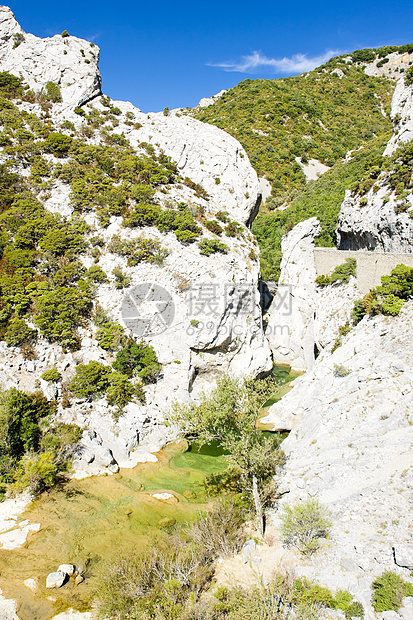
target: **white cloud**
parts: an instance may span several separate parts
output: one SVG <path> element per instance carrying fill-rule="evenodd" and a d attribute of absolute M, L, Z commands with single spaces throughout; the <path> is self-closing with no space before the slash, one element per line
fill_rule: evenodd
<path fill-rule="evenodd" d="M 324 54 L 317 56 L 309 57 L 305 54 L 294 54 L 291 58 L 285 57 L 281 59 L 270 58 L 257 51 L 253 51 L 251 55 L 242 56 L 240 61 L 236 62 L 208 63 L 208 66 L 218 67 L 230 72 L 254 73 L 261 69 L 269 68 L 275 74 L 295 74 L 310 71 L 318 66 L 323 64 L 332 57 L 342 53 L 337 50 L 327 50 Z"/>

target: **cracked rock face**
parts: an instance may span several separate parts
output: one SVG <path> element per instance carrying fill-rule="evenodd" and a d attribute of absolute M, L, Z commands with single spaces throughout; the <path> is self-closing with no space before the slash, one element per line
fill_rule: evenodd
<path fill-rule="evenodd" d="M 367 195 L 367 205 L 361 205 L 359 195 L 347 190 L 345 198 L 341 206 L 338 219 L 337 236 L 338 249 L 345 250 L 365 250 L 383 252 L 410 253 L 413 251 L 413 220 L 408 213 L 413 209 L 413 200 L 411 195 L 407 199 L 411 206 L 407 212 L 398 212 L 397 205 L 397 198 L 388 186 L 384 185 L 375 193 L 371 189 Z"/>
<path fill-rule="evenodd" d="M 261 194 L 257 175 L 251 165 L 244 149 L 237 140 L 222 130 L 212 125 L 203 123 L 185 115 L 172 115 L 166 116 L 162 113 L 143 113 L 129 102 L 113 101 L 114 105 L 123 112 L 115 133 L 124 134 L 134 148 L 138 148 L 141 142 L 146 142 L 162 150 L 176 162 L 182 177 L 188 177 L 196 183 L 200 184 L 210 197 L 204 206 L 207 212 L 222 210 L 230 212 L 231 219 L 250 225 L 253 213 L 260 201 Z M 125 115 L 129 113 L 133 115 L 135 122 L 142 126 L 137 129 L 125 123 Z M 102 112 L 105 108 L 99 97 L 90 103 L 92 107 Z"/>
<path fill-rule="evenodd" d="M 393 121 L 394 129 L 393 135 L 389 141 L 385 151 L 384 155 L 389 156 L 400 146 L 404 143 L 409 142 L 413 140 L 413 87 L 405 84 L 403 76 L 397 83 L 392 100 L 391 111 L 391 117 Z"/>
<path fill-rule="evenodd" d="M 278 289 L 267 316 L 268 326 L 266 332 L 273 354 L 275 363 L 288 364 L 297 370 L 305 370 L 313 365 L 315 359 L 314 350 L 314 314 L 316 306 L 315 301 L 315 286 L 316 271 L 314 257 L 314 240 L 321 230 L 320 224 L 316 218 L 310 218 L 294 227 L 282 240 L 282 249 L 283 255 Z"/>
<path fill-rule="evenodd" d="M 174 306 L 174 319 L 164 332 L 145 335 L 145 341 L 152 345 L 162 366 L 162 372 L 157 384 L 145 386 L 146 404 L 129 403 L 119 420 L 115 421 L 105 399 L 91 403 L 78 399 L 67 409 L 59 408 L 59 420 L 76 423 L 85 429 L 76 467 L 77 475 L 116 471 L 118 466 L 133 466 L 141 456 L 140 449 L 159 450 L 174 434 L 161 425 L 163 418 L 175 399 L 186 401 L 209 389 L 223 373 L 264 375 L 272 368 L 270 351 L 264 335 L 258 289 L 259 267 L 257 244 L 248 228 L 261 199 L 257 176 L 239 142 L 221 130 L 181 114 L 145 114 L 130 103 L 113 101 L 118 110 L 116 127 L 106 128 L 125 137 L 138 153 L 146 153 L 141 143 L 151 144 L 157 153 L 162 151 L 176 161 L 181 179 L 190 178 L 190 184 L 177 183 L 157 192 L 156 199 L 166 208 L 184 201 L 195 213 L 202 212 L 211 217 L 219 211 L 226 211 L 230 220 L 240 225 L 240 234 L 235 237 L 222 237 L 229 251 L 208 256 L 201 255 L 197 244 L 180 244 L 173 232 L 161 233 L 157 228 L 129 229 L 122 226 L 122 218 L 113 216 L 107 228 L 100 228 L 93 212 L 87 214 L 84 219 L 108 243 L 115 234 L 127 241 L 142 236 L 158 240 L 169 255 L 162 266 L 143 262 L 133 267 L 128 266 L 125 258 L 107 251 L 100 254 L 99 265 L 109 275 L 109 282 L 97 287 L 96 300 L 114 320 L 124 326 L 121 311 L 125 291 L 116 289 L 113 269 L 119 267 L 130 277 L 130 288 L 145 283 L 156 283 L 170 293 Z M 98 50 L 87 42 L 59 35 L 45 40 L 23 33 L 10 10 L 3 6 L 0 10 L 3 38 L 1 49 L 1 69 L 20 75 L 36 90 L 41 90 L 49 80 L 60 83 L 63 103 L 54 103 L 50 110 L 51 119 L 58 129 L 65 120 L 72 122 L 78 132 L 87 125 L 85 118 L 74 112 L 74 107 L 100 90 L 96 87 Z M 37 359 L 26 361 L 20 351 L 0 343 L 0 379 L 5 387 L 33 390 L 44 369 L 56 364 L 65 381 L 71 381 L 77 364 L 95 360 L 107 365 L 111 361 L 96 341 L 94 325 L 79 329 L 82 348 L 76 353 L 64 353 L 58 345 L 48 343 L 40 337 L 36 345 Z M 69 186 L 56 179 L 43 206 L 68 218 L 73 212 Z M 106 110 L 107 101 L 98 96 L 83 107 L 85 114 Z M 52 389 L 43 382 L 42 387 L 48 399 L 62 394 L 60 386 Z M 41 110 L 38 103 L 23 102 L 22 109 L 39 114 Z M 97 129 L 84 142 L 98 145 L 102 138 Z M 80 258 L 87 269 L 93 264 L 93 258 L 85 255 Z M 214 235 L 205 228 L 202 238 L 213 239 Z M 24 35 L 17 48 L 15 33 Z"/>
<path fill-rule="evenodd" d="M 7 71 L 22 78 L 34 92 L 41 92 L 49 81 L 60 85 L 62 98 L 62 107 L 75 108 L 101 93 L 101 77 L 98 69 L 99 53 L 98 47 L 84 40 L 73 36 L 63 37 L 59 35 L 44 39 L 35 36 L 24 32 L 16 20 L 11 10 L 7 7 L 0 6 L 0 62 L 2 71 Z"/>
<path fill-rule="evenodd" d="M 413 438 L 413 346 L 410 334 L 413 317 L 413 302 L 407 302 L 398 317 L 366 318 L 349 333 L 342 345 L 332 355 L 322 354 L 308 373 L 295 380 L 293 389 L 272 407 L 264 422 L 276 422 L 289 416 L 295 426 L 283 445 L 287 460 L 281 489 L 289 492 L 280 502 L 292 503 L 309 496 L 318 498 L 331 512 L 333 525 L 331 542 L 310 562 L 299 567 L 301 573 L 330 587 L 348 589 L 370 610 L 371 581 L 386 570 L 394 571 L 409 579 L 412 546 Z"/>

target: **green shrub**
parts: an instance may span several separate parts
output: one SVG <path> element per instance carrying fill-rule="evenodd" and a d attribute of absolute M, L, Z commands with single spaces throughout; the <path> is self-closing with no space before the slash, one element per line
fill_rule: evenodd
<path fill-rule="evenodd" d="M 344 283 L 348 282 L 349 278 L 356 275 L 356 271 L 357 263 L 356 259 L 348 258 L 345 263 L 338 266 L 334 269 L 331 275 L 331 283 L 338 282 Z"/>
<path fill-rule="evenodd" d="M 51 132 L 44 142 L 44 150 L 49 153 L 51 153 L 59 157 L 63 157 L 67 155 L 72 145 L 72 138 L 64 134 L 56 132 Z"/>
<path fill-rule="evenodd" d="M 124 273 L 121 268 L 113 268 L 112 273 L 115 277 L 115 288 L 118 289 L 122 290 L 130 285 L 131 281 L 131 277 Z"/>
<path fill-rule="evenodd" d="M 200 250 L 200 254 L 207 256 L 215 253 L 219 253 L 228 254 L 228 246 L 222 242 L 216 239 L 208 240 L 205 239 L 198 243 L 198 246 Z"/>
<path fill-rule="evenodd" d="M 387 294 L 380 307 L 381 312 L 385 315 L 394 316 L 398 315 L 403 305 L 404 301 L 398 297 L 392 294 Z"/>
<path fill-rule="evenodd" d="M 404 78 L 405 84 L 409 86 L 413 85 L 413 67 L 410 67 L 405 73 Z"/>
<path fill-rule="evenodd" d="M 69 37 L 69 34 L 67 30 L 64 30 L 61 34 L 62 38 L 65 38 Z"/>
<path fill-rule="evenodd" d="M 45 91 L 45 98 L 50 101 L 54 103 L 60 102 L 62 101 L 61 90 L 59 84 L 57 84 L 51 81 L 46 82 Z"/>
<path fill-rule="evenodd" d="M 79 344 L 76 332 L 76 327 L 82 324 L 85 319 L 89 317 L 92 306 L 90 290 L 71 287 L 58 286 L 57 288 L 42 295 L 38 299 L 36 305 L 36 313 L 33 320 L 39 328 L 42 334 L 51 341 L 57 341 L 63 348 L 72 349 L 77 348 Z"/>
<path fill-rule="evenodd" d="M 332 593 L 328 588 L 310 582 L 306 579 L 297 579 L 294 583 L 292 597 L 295 603 L 301 605 L 305 604 L 308 606 L 314 605 L 332 608 L 336 608 L 336 602 Z M 350 594 L 350 599 L 352 598 Z"/>
<path fill-rule="evenodd" d="M 319 547 L 319 538 L 327 538 L 332 524 L 328 516 L 327 510 L 320 504 L 318 500 L 309 498 L 304 502 L 300 502 L 294 505 L 285 505 L 282 510 L 281 515 L 281 534 L 283 543 L 287 546 L 295 547 L 298 551 L 304 555 L 310 555 L 316 552 Z"/>
<path fill-rule="evenodd" d="M 15 317 L 8 324 L 7 329 L 4 336 L 4 339 L 9 346 L 20 346 L 26 343 L 30 343 L 36 340 L 37 336 L 37 330 L 29 328 L 24 320 L 19 318 Z"/>
<path fill-rule="evenodd" d="M 52 487 L 56 483 L 58 469 L 53 452 L 44 452 L 39 454 L 27 455 L 20 462 L 13 487 L 16 492 L 27 490 L 31 493 L 36 495 L 48 488 Z"/>
<path fill-rule="evenodd" d="M 199 235 L 199 231 L 193 231 L 185 229 L 179 229 L 175 230 L 175 235 L 178 241 L 184 244 L 187 243 L 192 243 L 197 239 Z"/>
<path fill-rule="evenodd" d="M 95 283 L 99 283 L 99 284 L 107 282 L 108 280 L 106 273 L 104 272 L 100 266 L 96 265 L 92 265 L 87 271 L 85 275 L 85 279 Z"/>
<path fill-rule="evenodd" d="M 14 41 L 13 45 L 13 49 L 16 49 L 21 43 L 25 41 L 25 38 L 23 33 L 19 32 L 13 34 L 13 41 Z"/>
<path fill-rule="evenodd" d="M 133 340 L 129 340 L 128 344 L 121 350 L 117 353 L 115 362 L 113 364 L 113 368 L 118 371 L 129 377 L 136 375 L 141 378 L 144 382 L 154 382 L 161 368 L 161 364 L 158 362 L 155 351 L 152 346 L 146 344 L 142 341 L 138 343 Z"/>
<path fill-rule="evenodd" d="M 223 229 L 220 225 L 216 220 L 210 220 L 212 221 L 207 221 L 204 223 L 206 228 L 211 232 L 216 235 L 220 235 L 223 233 Z"/>
<path fill-rule="evenodd" d="M 108 247 L 109 251 L 126 257 L 128 266 L 135 266 L 142 262 L 147 262 L 161 266 L 168 255 L 169 251 L 163 248 L 158 240 L 143 237 L 143 236 L 130 240 L 122 241 L 118 236 L 114 235 Z"/>
<path fill-rule="evenodd" d="M 7 97 L 16 97 L 23 96 L 24 92 L 22 83 L 22 79 L 4 71 L 5 72 L 0 72 L 0 95 Z"/>
<path fill-rule="evenodd" d="M 131 401 L 135 395 L 142 401 L 143 396 L 143 392 L 141 383 L 136 386 L 134 386 L 130 381 L 128 377 L 120 372 L 114 371 L 109 375 L 109 386 L 107 390 L 106 396 L 109 404 L 117 407 L 121 409 Z"/>
<path fill-rule="evenodd" d="M 353 62 L 358 63 L 369 63 L 373 61 L 376 57 L 376 51 L 372 49 L 363 49 L 355 51 L 351 56 Z"/>
<path fill-rule="evenodd" d="M 355 618 L 359 618 L 363 619 L 364 617 L 364 610 L 363 605 L 359 602 L 356 601 L 352 603 L 346 608 L 345 609 L 345 614 L 346 620 L 350 620 L 355 617 Z"/>
<path fill-rule="evenodd" d="M 382 284 L 369 292 L 362 300 L 358 300 L 354 303 L 354 307 L 352 313 L 352 320 L 356 325 L 365 315 L 381 313 L 385 315 L 394 316 L 398 315 L 405 301 L 413 295 L 413 268 L 399 263 L 392 271 L 390 275 L 382 276 L 381 280 Z"/>
<path fill-rule="evenodd" d="M 231 237 L 238 237 L 242 234 L 243 230 L 242 226 L 241 226 L 235 222 L 229 222 L 225 227 L 225 232 L 226 236 Z"/>
<path fill-rule="evenodd" d="M 100 347 L 106 350 L 115 351 L 125 344 L 126 338 L 122 326 L 114 322 L 106 316 L 103 318 L 96 319 L 97 313 L 95 313 L 94 319 L 98 328 L 96 332 L 96 338 Z"/>
<path fill-rule="evenodd" d="M 209 200 L 210 196 L 209 195 L 206 191 L 201 185 L 196 183 L 187 177 L 186 176 L 183 180 L 183 184 L 192 189 L 195 191 L 195 195 L 199 198 L 204 198 L 205 200 Z"/>
<path fill-rule="evenodd" d="M 41 378 L 42 379 L 48 382 L 50 382 L 55 383 L 60 381 L 62 377 L 58 370 L 54 367 L 42 373 Z"/>
<path fill-rule="evenodd" d="M 79 364 L 76 369 L 76 373 L 70 383 L 70 389 L 76 397 L 91 399 L 95 397 L 100 397 L 105 394 L 110 384 L 109 379 L 112 372 L 111 368 L 99 362 L 93 360 L 87 364 Z"/>
<path fill-rule="evenodd" d="M 323 287 L 336 282 L 344 283 L 349 282 L 350 276 L 356 276 L 356 271 L 357 263 L 356 259 L 349 258 L 348 257 L 344 263 L 334 268 L 333 272 L 330 276 L 326 275 L 321 275 L 317 277 L 315 281 L 318 286 Z"/>
<path fill-rule="evenodd" d="M 41 393 L 27 394 L 14 388 L 0 393 L 0 481 L 8 483 L 12 483 L 15 479 L 19 462 L 25 454 L 33 454 L 39 451 L 42 434 L 41 425 L 55 409 L 55 403 L 49 403 Z"/>
<path fill-rule="evenodd" d="M 331 284 L 331 280 L 330 276 L 326 275 L 321 275 L 317 277 L 315 281 L 318 287 L 323 287 L 327 286 Z"/>
<path fill-rule="evenodd" d="M 372 583 L 373 594 L 372 603 L 374 608 L 377 613 L 390 610 L 398 611 L 401 606 L 403 598 L 407 596 L 413 596 L 413 585 L 410 583 L 403 580 L 400 576 L 395 573 L 387 570 Z"/>
<path fill-rule="evenodd" d="M 383 58 L 377 62 L 376 67 L 379 68 L 383 66 L 389 62 L 389 59 L 387 58 Z"/>
<path fill-rule="evenodd" d="M 70 461 L 75 452 L 75 448 L 82 436 L 82 430 L 79 426 L 72 424 L 58 423 L 60 424 L 48 425 L 43 431 L 40 443 L 40 450 L 43 452 L 52 452 L 55 456 L 55 462 L 60 472 L 68 469 L 70 465 Z"/>
<path fill-rule="evenodd" d="M 217 219 L 224 223 L 228 223 L 229 221 L 228 213 L 229 212 L 220 210 L 215 214 Z"/>

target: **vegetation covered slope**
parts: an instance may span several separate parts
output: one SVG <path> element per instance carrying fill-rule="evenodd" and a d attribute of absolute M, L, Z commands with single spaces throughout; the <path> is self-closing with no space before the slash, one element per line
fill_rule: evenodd
<path fill-rule="evenodd" d="M 328 171 L 316 181 L 310 181 L 295 197 L 288 208 L 283 210 L 276 210 L 272 213 L 260 213 L 253 224 L 252 230 L 258 241 L 261 252 L 261 272 L 264 279 L 278 279 L 280 271 L 281 251 L 281 237 L 290 230 L 298 223 L 314 216 L 318 218 L 321 224 L 322 232 L 316 240 L 316 246 L 336 246 L 336 231 L 338 214 L 347 189 L 358 183 L 365 175 L 369 177 L 372 170 L 381 165 L 383 151 L 391 132 L 372 141 L 363 148 L 354 153 L 352 158 L 345 162 L 339 161 Z"/>
<path fill-rule="evenodd" d="M 316 244 L 323 246 L 335 246 L 337 218 L 346 189 L 355 187 L 382 166 L 382 153 L 391 134 L 392 125 L 389 116 L 391 100 L 394 88 L 394 79 L 367 75 L 364 71 L 366 64 L 375 63 L 375 67 L 385 67 L 391 53 L 412 53 L 413 44 L 361 50 L 334 58 L 315 70 L 296 77 L 276 80 L 246 80 L 226 92 L 213 105 L 190 112 L 198 119 L 221 127 L 236 137 L 244 147 L 259 176 L 264 176 L 271 182 L 272 194 L 261 209 L 252 229 L 260 245 L 262 275 L 264 279 L 277 279 L 280 273 L 281 249 L 281 237 L 297 223 L 314 215 L 321 221 L 322 230 Z M 316 159 L 332 168 L 320 178 L 307 184 L 299 158 L 304 165 L 311 159 Z M 353 151 L 351 158 L 346 157 L 349 151 Z"/>
<path fill-rule="evenodd" d="M 330 167 L 345 156 L 346 152 L 368 142 L 391 127 L 391 123 L 388 117 L 393 89 L 393 82 L 387 78 L 368 76 L 364 73 L 362 64 L 345 61 L 345 57 L 337 57 L 314 71 L 294 77 L 270 80 L 245 80 L 225 93 L 213 105 L 192 112 L 198 119 L 215 125 L 229 132 L 241 142 L 259 176 L 265 176 L 271 183 L 274 196 L 287 200 L 290 191 L 305 186 L 305 176 L 295 157 L 301 157 L 304 163 L 314 157 Z"/>

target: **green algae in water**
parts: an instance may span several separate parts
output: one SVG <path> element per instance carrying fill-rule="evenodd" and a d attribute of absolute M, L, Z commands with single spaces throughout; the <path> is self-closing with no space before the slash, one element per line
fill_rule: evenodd
<path fill-rule="evenodd" d="M 7 551 L 0 550 L 0 579 L 4 597 L 17 599 L 19 617 L 23 620 L 45 620 L 70 607 L 81 611 L 89 607 L 99 568 L 104 562 L 136 548 L 138 553 L 159 531 L 159 522 L 186 521 L 195 517 L 197 512 L 208 502 L 204 481 L 207 475 L 224 471 L 227 466 L 226 458 L 216 445 L 207 446 L 198 451 L 193 445 L 188 451 L 186 442 L 165 447 L 158 455 L 158 462 L 140 464 L 133 469 L 121 469 L 118 474 L 73 480 L 52 489 L 35 500 L 19 520 L 29 519 L 31 523 L 41 523 L 41 531 L 30 535 L 24 548 Z M 77 586 L 71 581 L 59 590 L 45 590 L 46 574 L 55 571 L 61 563 L 88 564 L 84 582 Z M 29 578 L 37 580 L 37 589 L 34 594 L 22 583 Z M 154 498 L 153 493 L 168 493 L 172 496 L 165 501 Z M 188 502 L 188 493 L 192 499 Z"/>

